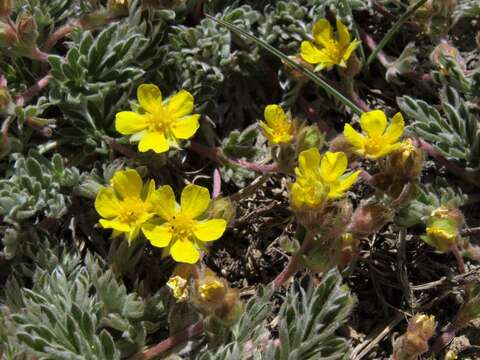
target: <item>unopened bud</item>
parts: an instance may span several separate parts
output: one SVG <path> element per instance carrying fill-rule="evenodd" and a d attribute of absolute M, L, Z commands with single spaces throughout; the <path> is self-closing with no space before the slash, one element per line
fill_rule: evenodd
<path fill-rule="evenodd" d="M 458 357 L 456 352 L 452 350 L 448 350 L 445 355 L 444 360 L 456 360 Z"/>
<path fill-rule="evenodd" d="M 188 288 L 188 281 L 185 279 L 179 276 L 171 276 L 167 283 L 167 286 L 172 290 L 172 294 L 177 301 L 178 302 L 185 302 L 188 298 L 189 293 Z"/>
<path fill-rule="evenodd" d="M 431 213 L 431 217 L 435 217 L 441 219 L 450 219 L 456 222 L 458 228 L 464 225 L 465 221 L 463 214 L 460 210 L 452 205 L 448 204 L 447 205 L 443 205 L 436 209 Z"/>
<path fill-rule="evenodd" d="M 37 27 L 36 23 L 32 15 L 27 12 L 23 12 L 16 20 L 17 33 L 20 41 L 26 46 L 33 46 L 35 43 L 38 36 Z"/>
<path fill-rule="evenodd" d="M 362 63 L 355 53 L 353 53 L 349 58 L 347 62 L 347 67 L 344 68 L 340 67 L 337 68 L 340 75 L 340 76 L 345 77 L 350 77 L 352 78 L 359 74 L 362 69 L 363 64 Z"/>
<path fill-rule="evenodd" d="M 241 301 L 237 290 L 231 288 L 226 280 L 218 277 L 210 269 L 206 269 L 195 281 L 194 286 L 194 290 L 192 296 L 193 305 L 206 316 L 212 316 L 227 325 L 233 325 L 237 320 L 243 311 L 243 302 Z"/>
<path fill-rule="evenodd" d="M 346 139 L 343 134 L 340 134 L 330 141 L 329 151 L 334 152 L 344 152 L 350 159 L 354 156 L 356 157 L 355 149 L 352 145 L 351 142 Z"/>
<path fill-rule="evenodd" d="M 12 0 L 0 0 L 0 17 L 9 17 L 11 13 L 12 7 Z"/>
<path fill-rule="evenodd" d="M 308 78 L 301 72 L 289 64 L 285 62 L 283 62 L 284 69 L 287 75 L 297 81 L 303 82 L 307 82 Z M 310 64 L 304 61 L 300 56 L 296 55 L 294 56 L 289 56 L 289 59 L 305 68 L 307 68 L 313 71 L 314 67 Z"/>
<path fill-rule="evenodd" d="M 338 266 L 342 268 L 348 265 L 357 258 L 359 250 L 360 241 L 356 236 L 351 233 L 345 233 L 338 238 L 337 239 L 335 245 L 335 252 L 334 256 L 336 261 L 335 261 Z"/>
<path fill-rule="evenodd" d="M 418 356 L 428 351 L 428 342 L 435 332 L 436 324 L 435 317 L 422 314 L 418 314 L 410 320 L 406 333 L 397 340 L 394 345 L 394 354 L 393 358 L 396 360 L 410 360 L 417 359 Z"/>
<path fill-rule="evenodd" d="M 393 219 L 394 211 L 382 204 L 378 203 L 368 203 L 362 205 L 356 209 L 353 215 L 351 223 L 349 226 L 349 232 L 359 236 L 366 236 L 380 230 L 385 225 Z"/>
<path fill-rule="evenodd" d="M 430 55 L 430 60 L 441 72 L 445 72 L 446 70 L 443 65 L 443 61 L 441 60 L 442 56 L 452 58 L 459 66 L 462 71 L 466 71 L 466 64 L 458 49 L 450 44 L 446 40 L 442 40 L 433 50 Z"/>
<path fill-rule="evenodd" d="M 229 223 L 235 218 L 236 208 L 233 202 L 227 197 L 219 198 L 213 200 L 211 205 L 210 214 L 209 214 L 211 218 L 221 218 L 225 220 Z"/>
<path fill-rule="evenodd" d="M 114 15 L 117 16 L 123 16 L 128 15 L 128 8 L 129 4 L 128 0 L 108 0 L 107 5 L 108 10 Z"/>
<path fill-rule="evenodd" d="M 298 132 L 297 144 L 297 152 L 299 153 L 305 150 L 312 148 L 317 148 L 321 149 L 324 143 L 325 139 L 324 133 L 320 131 L 317 125 L 310 125 L 308 126 L 302 126 Z"/>
<path fill-rule="evenodd" d="M 424 161 L 424 151 L 414 146 L 411 139 L 407 139 L 401 143 L 400 147 L 388 157 L 387 172 L 399 177 L 411 179 L 417 178 L 422 172 Z"/>
<path fill-rule="evenodd" d="M 0 88 L 0 114 L 4 114 L 8 112 L 9 105 L 11 104 L 12 99 L 7 89 L 5 88 Z"/>
<path fill-rule="evenodd" d="M 7 48 L 15 44 L 18 40 L 16 29 L 14 28 L 9 24 L 0 20 L 0 48 L 4 47 Z"/>
<path fill-rule="evenodd" d="M 444 252 L 448 252 L 451 248 L 457 241 L 459 236 L 457 227 L 455 221 L 448 219 L 431 218 L 428 223 L 426 230 L 426 235 L 421 236 L 422 240 L 431 246 L 435 247 L 439 251 Z"/>

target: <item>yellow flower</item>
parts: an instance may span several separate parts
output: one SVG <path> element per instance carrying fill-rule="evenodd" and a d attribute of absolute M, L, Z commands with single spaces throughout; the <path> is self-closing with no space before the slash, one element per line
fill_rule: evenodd
<path fill-rule="evenodd" d="M 144 185 L 140 176 L 136 170 L 116 171 L 111 181 L 111 187 L 105 187 L 101 188 L 96 197 L 95 204 L 95 208 L 102 218 L 98 222 L 105 228 L 110 228 L 117 232 L 126 233 L 129 243 L 137 237 L 142 226 L 155 215 L 153 211 L 152 196 L 155 191 L 155 184 L 152 179 Z"/>
<path fill-rule="evenodd" d="M 142 227 L 143 233 L 153 246 L 167 248 L 167 253 L 170 253 L 175 261 L 193 264 L 197 262 L 200 256 L 199 250 L 205 250 L 204 242 L 214 241 L 220 238 L 223 234 L 226 228 L 227 222 L 223 219 L 217 219 L 201 220 L 199 219 L 206 211 L 211 201 L 208 189 L 197 185 L 189 184 L 182 190 L 180 205 L 176 202 L 174 193 L 171 187 L 167 185 L 160 188 L 154 193 L 155 212 L 164 222 L 160 224 L 149 223 Z"/>
<path fill-rule="evenodd" d="M 185 279 L 179 276 L 173 276 L 168 279 L 167 285 L 172 291 L 172 293 L 177 302 L 183 302 L 187 300 L 189 294 L 188 289 L 188 281 Z"/>
<path fill-rule="evenodd" d="M 357 151 L 357 153 L 367 158 L 376 159 L 383 157 L 398 149 L 402 144 L 398 141 L 403 134 L 404 128 L 404 120 L 401 113 L 395 114 L 389 126 L 387 128 L 387 119 L 385 113 L 380 110 L 374 110 L 362 114 L 360 120 L 360 125 L 366 136 L 359 133 L 349 124 L 346 124 L 343 132 L 345 137 Z"/>
<path fill-rule="evenodd" d="M 125 111 L 117 113 L 116 118 L 116 130 L 125 135 L 134 134 L 130 140 L 139 141 L 138 148 L 140 152 L 145 152 L 151 150 L 157 153 L 162 153 L 168 151 L 171 146 L 177 146 L 177 139 L 189 139 L 194 135 L 199 127 L 199 114 L 191 114 L 194 106 L 193 101 L 193 97 L 188 91 L 182 90 L 163 101 L 161 93 L 159 88 L 152 84 L 144 84 L 139 86 L 137 93 L 137 97 L 140 105 L 145 113 L 138 113 L 130 111 Z"/>
<path fill-rule="evenodd" d="M 356 40 L 351 41 L 350 35 L 347 27 L 337 18 L 336 24 L 338 35 L 336 39 L 333 34 L 333 30 L 331 25 L 327 19 L 321 19 L 314 25 L 313 30 L 314 43 L 307 41 L 302 41 L 300 56 L 307 62 L 311 64 L 318 64 L 315 70 L 319 70 L 337 65 L 341 67 L 346 67 L 348 59 L 360 43 Z"/>
<path fill-rule="evenodd" d="M 330 199 L 334 200 L 343 197 L 346 191 L 351 187 L 358 177 L 360 170 L 353 173 L 345 173 L 348 166 L 348 159 L 344 152 L 326 152 L 322 158 L 317 148 L 311 148 L 300 153 L 298 167 L 294 168 L 297 176 L 296 180 L 291 187 L 291 192 L 292 206 L 295 208 L 301 208 L 304 206 L 314 208 L 321 206 L 326 200 Z"/>
<path fill-rule="evenodd" d="M 218 279 L 212 277 L 208 279 L 203 281 L 201 285 L 199 286 L 198 291 L 200 296 L 203 301 L 217 303 L 223 299 L 227 290 L 227 289 L 224 283 Z"/>
<path fill-rule="evenodd" d="M 266 138 L 273 144 L 284 144 L 289 143 L 292 141 L 295 129 L 293 122 L 289 119 L 282 108 L 278 105 L 269 105 L 265 108 L 264 115 L 266 122 L 261 121 L 260 125 Z"/>

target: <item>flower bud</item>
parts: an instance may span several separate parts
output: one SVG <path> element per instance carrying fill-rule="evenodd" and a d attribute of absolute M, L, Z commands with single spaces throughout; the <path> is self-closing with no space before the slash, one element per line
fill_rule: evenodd
<path fill-rule="evenodd" d="M 167 282 L 167 286 L 172 290 L 172 294 L 177 301 L 178 302 L 185 302 L 188 298 L 189 294 L 188 287 L 188 281 L 185 279 L 179 276 L 171 276 Z"/>
<path fill-rule="evenodd" d="M 129 4 L 128 0 L 108 0 L 107 4 L 107 8 L 113 15 L 118 16 L 123 16 L 128 15 L 129 5 Z"/>
<path fill-rule="evenodd" d="M 347 62 L 347 67 L 343 68 L 341 67 L 337 67 L 338 73 L 343 77 L 349 77 L 353 78 L 354 77 L 361 72 L 363 64 L 362 63 L 355 53 L 353 53 L 349 58 Z"/>
<path fill-rule="evenodd" d="M 422 314 L 417 314 L 410 321 L 405 334 L 396 340 L 394 344 L 393 357 L 396 360 L 412 360 L 417 359 L 418 356 L 428 351 L 428 342 L 435 332 L 436 324 L 435 317 Z"/>
<path fill-rule="evenodd" d="M 243 311 L 243 302 L 241 301 L 237 290 L 231 288 L 226 280 L 218 277 L 214 272 L 209 269 L 205 269 L 203 273 L 195 281 L 192 296 L 192 302 L 195 307 L 206 316 L 213 316 L 218 320 L 229 326 L 236 322 Z"/>
<path fill-rule="evenodd" d="M 9 106 L 11 103 L 12 99 L 8 90 L 8 89 L 0 87 L 0 114 L 6 114 L 8 111 Z"/>
<path fill-rule="evenodd" d="M 37 26 L 32 14 L 26 12 L 22 12 L 19 16 L 16 21 L 17 32 L 19 40 L 22 42 L 25 47 L 34 47 L 35 43 L 38 36 Z"/>
<path fill-rule="evenodd" d="M 382 204 L 378 203 L 365 203 L 356 209 L 353 215 L 352 220 L 349 226 L 348 231 L 357 236 L 368 236 L 368 235 L 378 231 L 385 225 L 393 219 L 394 211 Z"/>
<path fill-rule="evenodd" d="M 287 75 L 297 81 L 303 82 L 307 82 L 308 78 L 302 73 L 300 71 L 293 67 L 289 64 L 285 62 L 283 62 L 283 67 Z M 296 55 L 292 56 L 289 56 L 289 59 L 305 68 L 309 68 L 312 72 L 315 68 L 310 64 L 304 61 L 300 56 Z"/>
<path fill-rule="evenodd" d="M 324 133 L 320 131 L 317 125 L 310 125 L 308 126 L 302 126 L 298 132 L 297 145 L 297 152 L 299 153 L 305 150 L 312 148 L 317 148 L 322 149 L 325 139 Z"/>
<path fill-rule="evenodd" d="M 446 70 L 441 59 L 443 55 L 444 56 L 452 58 L 459 66 L 459 67 L 464 73 L 466 70 L 466 64 L 458 49 L 451 45 L 445 40 L 441 40 L 441 42 L 433 50 L 430 55 L 430 61 L 438 68 L 441 73 L 446 73 Z"/>
<path fill-rule="evenodd" d="M 424 151 L 414 146 L 411 139 L 407 139 L 401 143 L 400 148 L 394 152 L 388 157 L 387 172 L 399 177 L 410 179 L 417 178 L 422 172 L 424 161 Z"/>
<path fill-rule="evenodd" d="M 12 1 L 14 0 L 0 0 L 0 17 L 9 17 L 11 13 L 12 7 Z"/>
<path fill-rule="evenodd" d="M 209 218 L 221 218 L 225 220 L 229 223 L 235 218 L 236 212 L 236 208 L 233 202 L 227 197 L 216 198 L 216 199 L 212 200 L 211 206 L 209 214 Z"/>
<path fill-rule="evenodd" d="M 338 266 L 342 268 L 350 264 L 353 260 L 357 258 L 359 252 L 359 248 L 360 242 L 358 238 L 351 233 L 346 232 L 342 235 L 336 240 L 335 245 L 335 252 L 334 254 L 335 262 Z"/>
<path fill-rule="evenodd" d="M 4 47 L 8 48 L 15 44 L 18 40 L 16 29 L 11 26 L 5 22 L 4 22 L 0 20 L 0 48 Z"/>
<path fill-rule="evenodd" d="M 458 357 L 456 352 L 452 350 L 448 350 L 445 355 L 444 360 L 456 360 Z"/>
<path fill-rule="evenodd" d="M 459 228 L 463 226 L 465 222 L 465 221 L 464 217 L 461 211 L 457 208 L 449 204 L 445 205 L 443 205 L 436 209 L 432 212 L 431 217 L 435 217 L 441 219 L 450 219 L 456 222 L 456 223 Z"/>
<path fill-rule="evenodd" d="M 344 152 L 349 158 L 356 157 L 358 156 L 355 153 L 355 149 L 352 145 L 345 137 L 342 133 L 330 141 L 329 151 L 334 152 Z"/>
<path fill-rule="evenodd" d="M 433 211 L 427 222 L 426 235 L 421 236 L 422 240 L 431 246 L 435 247 L 439 251 L 444 252 L 448 252 L 453 245 L 457 244 L 460 238 L 459 230 L 464 223 L 464 218 L 462 213 L 456 208 L 450 205 L 443 205 Z"/>

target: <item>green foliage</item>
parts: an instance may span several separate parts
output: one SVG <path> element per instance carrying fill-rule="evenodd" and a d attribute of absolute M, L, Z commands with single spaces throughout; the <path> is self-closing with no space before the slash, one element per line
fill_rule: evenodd
<path fill-rule="evenodd" d="M 68 192 L 71 192 L 71 188 L 78 184 L 80 176 L 78 170 L 74 168 L 65 168 L 62 158 L 59 154 L 56 154 L 49 160 L 37 154 L 33 153 L 28 157 L 18 156 L 13 167 L 13 171 L 9 177 L 0 181 L 0 213 L 4 218 L 5 221 L 11 224 L 18 224 L 23 221 L 35 216 L 44 216 L 52 218 L 61 218 L 67 211 L 69 203 L 69 197 Z"/>
<path fill-rule="evenodd" d="M 449 204 L 457 208 L 463 205 L 467 199 L 467 195 L 463 194 L 459 188 L 454 188 L 448 185 L 448 182 L 443 178 L 437 178 L 435 182 L 436 183 L 426 184 L 418 188 L 419 194 L 416 199 L 408 203 L 408 205 L 402 208 L 396 216 L 395 221 L 399 226 L 411 227 L 425 222 L 431 215 L 433 211 L 443 205 L 447 205 Z"/>
<path fill-rule="evenodd" d="M 464 162 L 469 169 L 476 170 L 480 169 L 480 119 L 476 113 L 470 109 L 469 104 L 453 88 L 449 87 L 442 94 L 441 112 L 435 107 L 422 100 L 416 100 L 408 96 L 405 96 L 398 99 L 398 104 L 401 110 L 410 117 L 413 121 L 410 126 L 411 130 L 424 139 L 432 143 L 438 152 L 449 159 L 460 161 Z"/>
<path fill-rule="evenodd" d="M 459 0 L 456 8 L 453 15 L 454 19 L 455 23 L 456 22 L 462 18 L 472 18 L 476 17 L 480 15 L 480 4 L 478 1 L 474 0 Z"/>
<path fill-rule="evenodd" d="M 232 329 L 232 341 L 214 352 L 206 353 L 200 356 L 198 360 L 211 360 L 230 359 L 234 358 L 271 360 L 282 359 L 348 359 L 350 346 L 347 341 L 335 333 L 346 322 L 356 301 L 351 295 L 346 285 L 342 285 L 342 279 L 338 271 L 333 270 L 324 275 L 321 285 L 315 286 L 310 278 L 306 278 L 300 283 L 296 283 L 288 292 L 277 316 L 279 336 L 279 341 L 274 344 L 272 339 L 268 337 L 267 319 L 272 316 L 272 309 L 270 303 L 271 290 L 260 288 L 256 296 L 249 301 L 245 313 L 240 320 Z"/>

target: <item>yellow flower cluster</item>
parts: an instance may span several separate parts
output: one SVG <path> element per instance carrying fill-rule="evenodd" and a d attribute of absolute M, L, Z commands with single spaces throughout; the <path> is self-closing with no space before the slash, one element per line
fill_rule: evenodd
<path fill-rule="evenodd" d="M 308 41 L 302 41 L 300 55 L 308 63 L 317 65 L 316 70 L 328 69 L 335 65 L 342 67 L 347 67 L 347 62 L 353 52 L 360 43 L 357 39 L 352 41 L 347 27 L 337 18 L 336 25 L 338 34 L 337 37 L 334 36 L 332 27 L 327 19 L 320 19 L 313 27 L 313 34 L 314 42 Z"/>
<path fill-rule="evenodd" d="M 199 127 L 199 114 L 191 114 L 194 107 L 194 98 L 188 91 L 182 90 L 163 101 L 160 89 L 156 85 L 150 84 L 141 84 L 137 91 L 137 98 L 142 110 L 138 112 L 128 111 L 117 112 L 115 125 L 118 132 L 125 135 L 131 135 L 131 141 L 139 141 L 138 148 L 140 152 L 145 152 L 151 150 L 157 153 L 162 153 L 167 151 L 172 147 L 178 147 L 178 140 L 189 139 L 195 134 Z"/>
<path fill-rule="evenodd" d="M 130 243 L 139 235 L 140 229 L 153 246 L 165 248 L 167 254 L 171 255 L 176 262 L 195 263 L 199 260 L 201 250 L 206 250 L 204 243 L 219 239 L 224 233 L 227 223 L 224 219 L 208 219 L 204 216 L 211 201 L 208 189 L 192 184 L 186 186 L 182 191 L 180 205 L 176 202 L 174 193 L 171 187 L 167 185 L 156 189 L 153 179 L 144 185 L 140 176 L 135 170 L 119 171 L 113 176 L 110 187 L 104 187 L 98 192 L 95 203 L 96 210 L 102 218 L 99 222 L 105 228 L 111 228 L 116 233 L 125 233 Z"/>
<path fill-rule="evenodd" d="M 328 200 L 334 200 L 343 197 L 348 190 L 358 178 L 360 171 L 351 172 L 347 172 L 348 162 L 347 156 L 342 152 L 327 152 L 322 156 L 317 148 L 311 148 L 300 153 L 298 161 L 298 167 L 295 168 L 296 180 L 290 187 L 292 207 L 295 209 L 314 208 L 319 208 Z"/>

